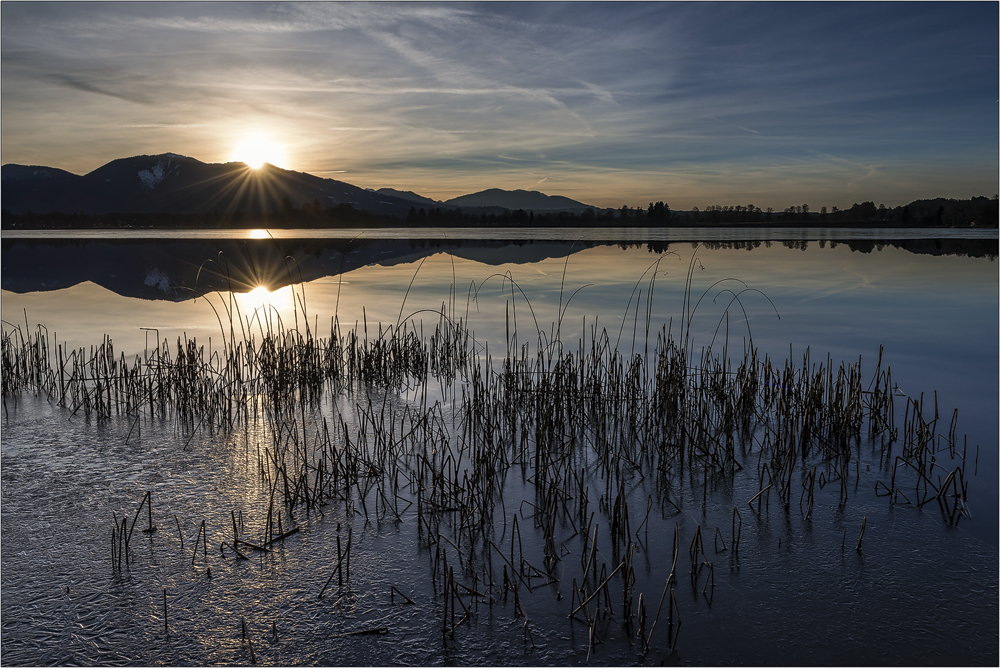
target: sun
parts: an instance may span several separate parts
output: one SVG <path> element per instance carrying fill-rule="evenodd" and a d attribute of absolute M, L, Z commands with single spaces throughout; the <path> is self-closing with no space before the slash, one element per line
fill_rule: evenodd
<path fill-rule="evenodd" d="M 286 167 L 284 148 L 279 144 L 261 136 L 249 136 L 240 141 L 234 149 L 230 157 L 231 162 L 242 162 L 254 169 L 258 169 L 265 163 L 284 168 Z"/>

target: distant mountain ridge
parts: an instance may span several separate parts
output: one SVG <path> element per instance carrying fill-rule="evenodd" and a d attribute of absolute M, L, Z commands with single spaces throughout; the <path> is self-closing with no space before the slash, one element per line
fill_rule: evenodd
<path fill-rule="evenodd" d="M 425 206 L 434 207 L 439 207 L 443 205 L 443 202 L 422 196 L 411 191 L 401 191 L 391 188 L 380 188 L 374 192 L 391 196 Z"/>
<path fill-rule="evenodd" d="M 549 196 L 537 191 L 516 190 L 508 191 L 495 188 L 486 190 L 446 200 L 444 204 L 459 208 L 478 207 L 499 207 L 511 210 L 552 211 L 568 211 L 579 212 L 593 207 L 563 196 Z"/>
<path fill-rule="evenodd" d="M 405 218 L 412 207 L 451 209 L 461 208 L 478 209 L 489 208 L 581 211 L 589 207 L 568 198 L 548 196 L 538 192 L 491 189 L 441 202 L 410 192 L 385 188 L 375 191 L 358 187 L 345 182 L 267 165 L 255 170 L 240 162 L 208 163 L 173 153 L 116 159 L 83 176 L 52 167 L 5 164 L 0 169 L 0 192 L 3 210 L 17 215 L 28 212 L 96 215 L 118 213 L 150 214 L 233 213 L 265 214 L 282 211 L 285 207 L 329 209 L 345 204 L 372 214 Z"/>
<path fill-rule="evenodd" d="M 15 214 L 29 211 L 95 214 L 118 213 L 205 213 L 215 211 L 222 213 L 264 213 L 282 210 L 284 200 L 296 207 L 317 202 L 323 209 L 346 203 L 372 213 L 404 215 L 412 205 L 405 200 L 369 191 L 347 183 L 283 169 L 267 164 L 255 171 L 243 163 L 205 163 L 193 158 L 168 153 L 156 155 L 144 155 L 114 160 L 83 176 L 48 167 L 7 164 L 0 167 L 0 184 L 3 209 Z"/>

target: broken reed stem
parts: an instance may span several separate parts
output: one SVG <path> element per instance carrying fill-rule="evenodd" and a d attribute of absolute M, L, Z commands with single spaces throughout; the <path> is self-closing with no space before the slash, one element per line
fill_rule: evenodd
<path fill-rule="evenodd" d="M 772 488 L 773 484 L 769 484 L 762 489 L 756 494 L 747 502 L 752 511 L 752 503 L 756 500 L 763 494 Z M 758 510 L 759 513 L 759 507 Z"/>
<path fill-rule="evenodd" d="M 193 567 L 197 554 L 197 548 L 200 541 L 203 547 L 203 555 L 206 560 L 207 558 L 207 537 L 205 521 L 203 519 L 196 537 L 196 542 L 193 549 L 192 558 L 191 562 Z"/>
<path fill-rule="evenodd" d="M 605 588 L 613 576 L 625 565 L 624 559 L 607 577 L 603 578 L 600 584 L 596 587 L 594 592 L 585 600 L 569 613 L 568 617 L 572 616 L 586 605 Z"/>
<path fill-rule="evenodd" d="M 149 524 L 147 532 L 151 533 L 157 530 L 152 523 L 151 500 L 151 493 L 147 490 L 146 497 L 146 502 L 148 513 L 148 520 Z"/>
<path fill-rule="evenodd" d="M 247 646 L 250 654 L 250 660 L 253 665 L 257 665 L 252 639 L 247 629 L 245 618 L 241 617 L 241 622 L 242 638 L 247 642 Z"/>
<path fill-rule="evenodd" d="M 648 636 L 645 642 L 646 643 L 647 648 L 651 639 L 661 612 L 663 603 L 669 589 L 672 583 L 672 575 L 666 579 L 664 588 L 659 601 L 653 623 L 650 628 Z"/>
<path fill-rule="evenodd" d="M 336 566 L 318 595 L 318 598 L 322 598 L 325 591 L 328 587 L 334 576 L 341 574 L 341 566 L 343 561 L 346 556 L 346 553 L 340 554 L 339 545 L 339 535 L 338 538 L 338 561 Z M 342 588 L 342 578 L 340 581 L 340 585 Z"/>
<path fill-rule="evenodd" d="M 734 554 L 738 552 L 739 545 L 742 527 L 742 517 L 736 505 L 733 506 L 732 533 L 732 541 Z"/>
<path fill-rule="evenodd" d="M 714 545 L 713 545 L 716 555 L 721 551 L 718 548 L 718 542 L 721 541 L 722 543 L 722 551 L 727 551 L 728 549 L 721 533 L 721 530 L 717 526 L 714 538 Z"/>
<path fill-rule="evenodd" d="M 415 604 L 413 600 L 412 600 L 397 588 L 394 585 L 390 587 L 390 603 L 394 603 L 393 599 L 394 595 L 398 595 L 403 598 L 406 604 L 411 605 Z"/>

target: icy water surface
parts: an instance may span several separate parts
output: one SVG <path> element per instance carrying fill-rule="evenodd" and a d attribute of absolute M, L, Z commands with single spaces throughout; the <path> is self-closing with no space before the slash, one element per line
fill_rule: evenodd
<path fill-rule="evenodd" d="M 787 504 L 775 490 L 761 495 L 762 432 L 732 451 L 738 467 L 714 468 L 697 459 L 606 466 L 592 426 L 566 427 L 565 455 L 549 468 L 534 455 L 548 433 L 540 426 L 494 434 L 464 431 L 463 379 L 332 391 L 291 417 L 251 412 L 233 430 L 183 417 L 117 412 L 103 418 L 41 396 L 6 397 L 2 441 L 2 641 L 5 664 L 545 664 L 993 665 L 997 664 L 997 268 L 991 257 L 921 253 L 890 246 L 857 253 L 847 242 L 701 246 L 586 245 L 540 240 L 507 254 L 503 246 L 441 248 L 402 240 L 357 252 L 321 249 L 311 256 L 334 267 L 303 285 L 233 298 L 223 291 L 177 301 L 121 297 L 89 281 L 46 292 L 15 293 L 5 244 L 3 314 L 5 336 L 44 324 L 50 340 L 88 347 L 112 337 L 117 354 L 144 356 L 183 335 L 217 354 L 243 326 L 261 340 L 269 322 L 330 337 L 331 318 L 374 342 L 381 330 L 408 322 L 416 336 L 429 340 L 445 312 L 468 323 L 482 368 L 526 344 L 561 342 L 567 352 L 604 340 L 628 359 L 653 359 L 657 332 L 679 337 L 691 270 L 691 336 L 692 363 L 707 349 L 739 362 L 750 343 L 776 364 L 858 364 L 868 388 L 883 345 L 882 369 L 891 368 L 897 429 L 902 433 L 907 397 L 924 398 L 924 417 L 931 420 L 936 389 L 942 435 L 957 407 L 958 452 L 937 447 L 937 482 L 960 465 L 968 485 L 967 503 L 957 525 L 935 500 L 916 508 L 916 478 L 887 453 L 881 440 L 855 442 L 847 465 L 803 449 Z M 433 428 L 408 441 L 394 426 L 398 447 L 385 474 L 367 470 L 353 487 L 335 481 L 324 504 L 271 505 L 277 474 L 265 459 L 277 444 L 300 443 L 312 454 L 379 448 L 377 420 L 396 420 L 411 431 L 419 409 Z M 491 436 L 510 440 L 500 493 L 478 519 L 494 531 L 471 534 L 426 474 L 427 466 L 473 472 L 469 457 Z M 233 543 L 233 521 L 241 538 L 259 546 L 267 536 L 268 509 L 299 530 L 265 552 L 244 546 L 245 560 L 219 543 Z M 143 506 L 130 539 L 127 564 L 113 561 L 112 530 L 126 516 L 130 526 L 148 490 L 155 533 Z M 441 463 L 458 442 L 471 444 L 463 462 Z M 350 571 L 337 570 L 338 555 L 351 542 Z M 177 278 L 160 262 L 135 270 Z M 624 403 L 621 423 L 638 408 Z M 325 417 L 331 450 L 323 450 Z M 884 495 L 894 484 L 905 496 Z M 811 472 L 814 500 L 806 503 Z"/>

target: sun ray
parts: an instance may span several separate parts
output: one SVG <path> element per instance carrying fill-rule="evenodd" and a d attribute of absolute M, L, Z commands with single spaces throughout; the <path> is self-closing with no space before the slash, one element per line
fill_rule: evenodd
<path fill-rule="evenodd" d="M 207 210 L 217 210 L 225 217 L 240 211 L 251 212 L 255 211 L 266 216 L 281 209 L 282 198 L 293 197 L 282 168 L 273 169 L 265 168 L 255 169 L 234 165 L 226 173 L 188 185 L 185 189 L 185 195 L 197 196 L 201 190 L 210 190 L 210 196 L 207 202 Z"/>

